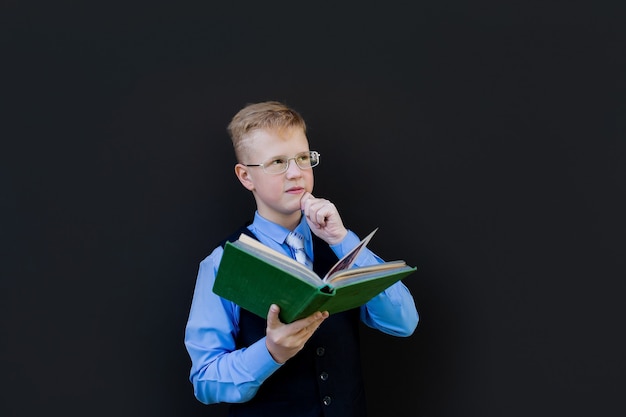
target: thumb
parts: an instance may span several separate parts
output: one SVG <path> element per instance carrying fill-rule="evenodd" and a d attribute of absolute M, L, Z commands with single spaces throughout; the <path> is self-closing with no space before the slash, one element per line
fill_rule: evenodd
<path fill-rule="evenodd" d="M 268 312 L 267 319 L 267 325 L 270 329 L 271 328 L 275 327 L 281 324 L 281 322 L 279 318 L 279 314 L 280 310 L 279 306 L 275 304 L 271 304 L 271 305 Z"/>

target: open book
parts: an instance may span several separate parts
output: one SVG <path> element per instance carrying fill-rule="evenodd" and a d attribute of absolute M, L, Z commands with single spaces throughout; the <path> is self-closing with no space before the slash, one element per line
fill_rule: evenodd
<path fill-rule="evenodd" d="M 330 269 L 326 276 L 322 277 L 290 257 L 268 247 L 243 233 L 235 242 L 226 242 L 213 289 L 214 293 L 235 303 L 241 307 L 265 318 L 273 302 L 281 308 L 280 319 L 287 324 L 318 311 L 327 311 L 331 314 L 343 311 L 363 305 L 383 290 L 415 271 L 416 267 L 409 266 L 402 260 L 393 261 L 362 267 L 353 267 L 356 260 L 377 230 L 375 229 Z"/>

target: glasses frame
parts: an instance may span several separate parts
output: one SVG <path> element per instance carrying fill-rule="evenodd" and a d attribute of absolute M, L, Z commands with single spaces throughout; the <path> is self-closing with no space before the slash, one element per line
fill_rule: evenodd
<path fill-rule="evenodd" d="M 281 174 L 285 172 L 289 169 L 289 162 L 293 159 L 300 170 L 311 169 L 316 166 L 320 164 L 320 158 L 321 154 L 316 151 L 304 151 L 306 152 L 301 152 L 290 158 L 285 155 L 281 155 L 275 156 L 271 158 L 267 161 L 263 163 L 259 164 L 243 164 L 244 166 L 249 167 L 262 167 L 263 171 L 268 174 L 272 175 L 276 175 Z M 287 162 L 284 169 L 278 172 L 268 172 L 266 165 L 271 164 L 273 160 L 285 158 Z M 297 157 L 305 154 L 309 154 L 310 160 L 315 159 L 316 163 L 309 166 L 303 167 L 298 164 Z"/>

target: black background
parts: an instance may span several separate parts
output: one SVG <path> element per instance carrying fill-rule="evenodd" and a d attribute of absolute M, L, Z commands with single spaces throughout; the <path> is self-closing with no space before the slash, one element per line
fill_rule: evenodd
<path fill-rule="evenodd" d="M 2 253 L 0 290 L 1 358 L 0 414 L 4 417 L 46 415 L 83 416 L 224 416 L 223 406 L 204 406 L 193 398 L 183 334 L 199 261 L 227 234 L 253 214 L 253 200 L 233 176 L 234 157 L 225 128 L 233 114 L 248 102 L 277 99 L 296 107 L 308 121 L 310 146 L 322 153 L 314 194 L 334 200 L 347 225 L 362 237 L 376 226 L 380 228 L 370 246 L 385 259 L 402 258 L 419 268 L 407 281 L 422 317 L 415 335 L 401 340 L 364 329 L 364 363 L 372 416 L 622 416 L 625 411 L 626 368 L 622 301 L 625 293 L 626 36 L 623 3 L 602 1 L 342 2 L 230 2 L 223 4 L 129 0 L 125 2 L 11 1 L 1 2 L 1 155 Z"/>

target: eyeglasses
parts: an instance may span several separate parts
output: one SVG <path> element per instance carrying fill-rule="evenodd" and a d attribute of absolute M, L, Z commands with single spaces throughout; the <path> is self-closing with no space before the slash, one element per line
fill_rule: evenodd
<path fill-rule="evenodd" d="M 294 160 L 296 164 L 301 170 L 310 169 L 318 165 L 320 161 L 320 153 L 316 151 L 309 151 L 296 154 L 294 157 L 290 158 L 284 155 L 276 156 L 261 164 L 243 164 L 247 167 L 254 167 L 261 166 L 265 172 L 269 174 L 280 174 L 286 172 L 288 169 L 290 160 Z"/>

